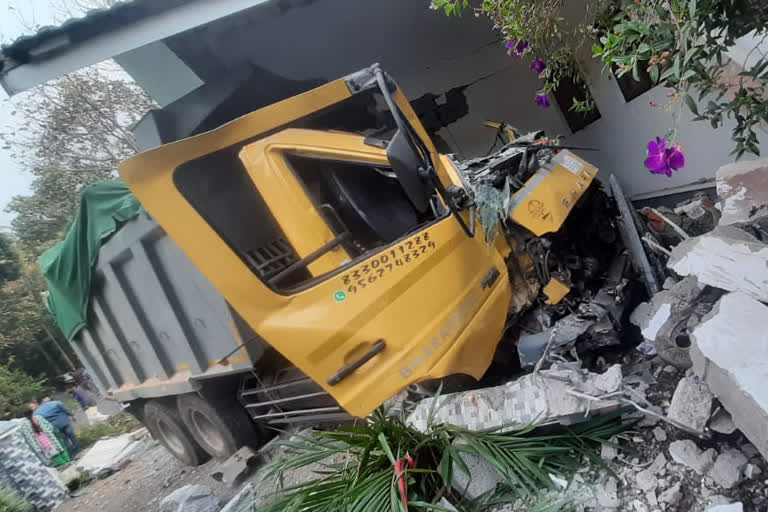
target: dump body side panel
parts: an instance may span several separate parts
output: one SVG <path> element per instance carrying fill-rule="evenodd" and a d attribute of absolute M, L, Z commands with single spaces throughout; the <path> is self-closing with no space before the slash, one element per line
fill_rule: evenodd
<path fill-rule="evenodd" d="M 141 215 L 127 223 L 101 248 L 92 286 L 87 327 L 76 336 L 72 343 L 77 353 L 97 383 L 121 400 L 176 394 L 195 390 L 195 379 L 246 371 L 262 356 L 264 345 L 259 341 L 249 343 L 242 347 L 243 340 L 227 303 L 155 221 Z M 226 356 L 225 364 L 217 364 Z"/>

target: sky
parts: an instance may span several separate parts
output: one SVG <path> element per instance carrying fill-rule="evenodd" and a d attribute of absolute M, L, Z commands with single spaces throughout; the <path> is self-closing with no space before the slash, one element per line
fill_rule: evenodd
<path fill-rule="evenodd" d="M 45 0 L 0 0 L 0 42 L 5 43 L 13 40 L 20 35 L 30 33 L 30 29 L 24 26 L 56 24 L 57 11 Z M 13 217 L 4 211 L 12 196 L 28 194 L 32 176 L 21 169 L 10 156 L 10 151 L 4 150 L 0 147 L 0 232 L 3 226 L 8 226 Z M 18 94 L 11 101 L 0 87 L 0 130 L 12 124 L 15 120 L 10 114 L 13 110 L 12 101 L 23 96 Z"/>

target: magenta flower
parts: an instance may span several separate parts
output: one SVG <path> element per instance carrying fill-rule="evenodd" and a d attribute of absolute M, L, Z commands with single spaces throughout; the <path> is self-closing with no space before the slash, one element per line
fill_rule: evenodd
<path fill-rule="evenodd" d="M 520 56 L 526 51 L 530 44 L 527 41 L 523 40 L 510 39 L 506 44 L 506 48 L 514 53 L 515 55 Z"/>
<path fill-rule="evenodd" d="M 542 108 L 547 108 L 551 105 L 550 104 L 548 100 L 547 94 L 543 92 L 538 92 L 535 97 L 535 101 L 538 106 Z"/>
<path fill-rule="evenodd" d="M 667 149 L 665 140 L 659 137 L 654 140 L 648 142 L 648 155 L 644 163 L 652 174 L 664 174 L 671 177 L 674 171 L 684 167 L 685 163 L 685 158 L 680 146 L 674 146 Z"/>
<path fill-rule="evenodd" d="M 546 64 L 543 60 L 536 58 L 531 62 L 530 69 L 534 70 L 540 77 L 546 68 Z"/>

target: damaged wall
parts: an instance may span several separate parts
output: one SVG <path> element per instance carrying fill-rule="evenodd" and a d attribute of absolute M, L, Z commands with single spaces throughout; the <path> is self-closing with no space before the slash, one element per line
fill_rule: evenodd
<path fill-rule="evenodd" d="M 669 113 L 649 107 L 649 100 L 664 105 L 666 92 L 658 87 L 626 103 L 615 81 L 602 73 L 599 61 L 591 62 L 591 87 L 602 117 L 572 136 L 555 99 L 547 110 L 537 107 L 532 98 L 543 83 L 529 68 L 531 55 L 521 59 L 507 56 L 498 32 L 493 32 L 488 18 L 466 15 L 462 18 L 449 18 L 428 8 L 428 1 L 394 0 L 387 2 L 357 2 L 350 0 L 283 0 L 270 2 L 171 37 L 163 41 L 205 82 L 252 65 L 290 80 L 332 80 L 378 61 L 389 71 L 412 100 L 432 93 L 437 103 L 465 99 L 469 112 L 436 133 L 449 149 L 464 157 L 484 155 L 493 142 L 493 131 L 482 125 L 483 120 L 505 121 L 525 131 L 542 128 L 552 135 L 565 134 L 571 144 L 596 147 L 602 151 L 582 155 L 601 169 L 602 180 L 612 171 L 618 175 L 630 197 L 711 180 L 714 169 L 728 161 L 731 148 L 730 123 L 715 131 L 706 123 L 693 123 L 685 108 L 680 128 L 680 141 L 686 153 L 687 166 L 671 178 L 651 176 L 643 166 L 647 141 L 665 134 L 673 122 Z M 446 98 L 443 93 L 462 87 L 464 98 Z"/>

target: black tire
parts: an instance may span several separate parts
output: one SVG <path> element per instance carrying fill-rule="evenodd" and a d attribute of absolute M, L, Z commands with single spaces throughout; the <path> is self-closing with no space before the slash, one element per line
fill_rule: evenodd
<path fill-rule="evenodd" d="M 215 407 L 195 393 L 178 396 L 178 408 L 182 419 L 194 438 L 207 453 L 219 460 L 225 460 L 235 453 L 242 446 L 248 444 L 255 444 L 259 441 L 255 426 L 240 403 L 234 400 L 217 400 Z"/>
<path fill-rule="evenodd" d="M 183 424 L 175 408 L 155 400 L 150 400 L 144 407 L 143 415 L 146 426 L 154 438 L 158 441 L 172 454 L 187 465 L 196 466 L 202 464 L 211 457 L 203 450 Z"/>

